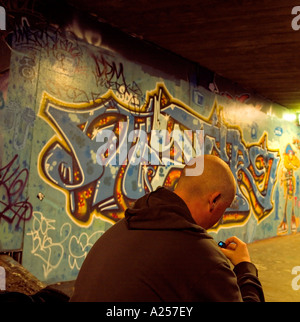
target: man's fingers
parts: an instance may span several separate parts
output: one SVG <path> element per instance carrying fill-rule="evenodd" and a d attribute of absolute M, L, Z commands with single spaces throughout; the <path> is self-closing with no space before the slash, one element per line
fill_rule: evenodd
<path fill-rule="evenodd" d="M 236 244 L 232 243 L 231 243 L 227 245 L 226 248 L 226 249 L 235 250 L 237 246 Z"/>
<path fill-rule="evenodd" d="M 232 254 L 232 250 L 225 248 L 227 249 L 224 248 L 219 249 L 222 251 L 225 256 L 229 259 L 231 259 Z"/>
<path fill-rule="evenodd" d="M 237 265 L 239 263 L 244 261 L 249 262 L 251 262 L 247 246 L 244 242 L 235 236 L 232 236 L 225 241 L 226 245 L 226 249 L 221 249 L 224 255 L 229 259 L 230 259 L 233 264 L 233 265 Z"/>
<path fill-rule="evenodd" d="M 237 244 L 242 241 L 235 236 L 231 236 L 233 237 L 230 237 L 225 241 L 226 245 L 230 245 L 228 244 L 233 243 Z"/>

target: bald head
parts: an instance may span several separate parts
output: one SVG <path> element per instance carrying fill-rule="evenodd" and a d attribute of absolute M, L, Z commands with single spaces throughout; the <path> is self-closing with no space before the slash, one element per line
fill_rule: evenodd
<path fill-rule="evenodd" d="M 213 205 L 216 201 L 221 202 L 221 208 L 225 210 L 230 205 L 234 198 L 236 191 L 236 185 L 234 177 L 228 165 L 223 160 L 216 156 L 210 155 L 205 155 L 201 161 L 204 162 L 203 172 L 199 175 L 187 175 L 188 171 L 197 166 L 197 162 L 195 162 L 191 165 L 186 165 L 179 180 L 174 192 L 182 198 L 186 202 L 194 218 L 195 212 L 198 212 L 197 207 L 209 201 L 213 210 Z M 203 209 L 201 216 L 207 215 Z M 223 211 L 222 214 L 217 213 L 221 218 Z M 216 222 L 220 218 L 215 218 Z"/>

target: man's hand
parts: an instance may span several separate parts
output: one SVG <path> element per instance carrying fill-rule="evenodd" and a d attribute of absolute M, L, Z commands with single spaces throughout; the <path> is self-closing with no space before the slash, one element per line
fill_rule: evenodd
<path fill-rule="evenodd" d="M 250 256 L 248 250 L 246 243 L 245 243 L 238 238 L 234 236 L 229 238 L 225 241 L 226 245 L 226 248 L 220 248 L 221 250 L 227 258 L 231 261 L 234 266 L 242 262 L 251 262 Z"/>

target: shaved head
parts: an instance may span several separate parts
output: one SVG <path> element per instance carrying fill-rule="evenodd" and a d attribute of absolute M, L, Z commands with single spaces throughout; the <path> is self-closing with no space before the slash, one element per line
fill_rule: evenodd
<path fill-rule="evenodd" d="M 200 197 L 207 193 L 211 193 L 217 190 L 223 191 L 224 195 L 223 197 L 227 199 L 232 201 L 234 197 L 235 193 L 236 186 L 234 178 L 229 167 L 223 160 L 218 157 L 211 155 L 204 155 L 204 166 L 202 174 L 198 176 L 187 176 L 186 173 L 189 168 L 194 168 L 197 162 L 194 162 L 192 166 L 186 165 L 176 187 L 176 191 L 180 191 L 184 190 L 188 195 Z"/>
<path fill-rule="evenodd" d="M 195 204 L 196 201 L 202 201 L 204 202 L 210 198 L 210 196 L 217 196 L 222 203 L 222 207 L 225 209 L 230 206 L 235 196 L 236 190 L 236 186 L 235 179 L 227 163 L 217 156 L 209 155 L 201 156 L 202 160 L 200 162 L 204 162 L 203 172 L 199 175 L 187 175 L 187 171 L 196 166 L 198 162 L 193 162 L 192 166 L 191 164 L 186 165 L 179 180 L 174 192 L 180 196 L 186 203 L 192 211 L 197 211 Z"/>

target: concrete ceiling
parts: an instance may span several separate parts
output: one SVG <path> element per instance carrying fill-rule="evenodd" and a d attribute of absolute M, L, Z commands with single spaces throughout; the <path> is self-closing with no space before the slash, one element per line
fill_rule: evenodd
<path fill-rule="evenodd" d="M 269 99 L 291 109 L 300 109 L 300 31 L 294 31 L 291 24 L 296 15 L 292 15 L 293 7 L 300 5 L 300 1 L 280 0 L 262 0 L 258 1 L 236 0 L 232 1 L 208 0 L 204 1 L 198 0 L 106 0 L 68 0 L 70 4 L 82 10 L 96 15 L 101 21 L 106 22 L 128 33 L 139 37 L 197 63 L 241 85 L 246 88 L 250 88 Z"/>

